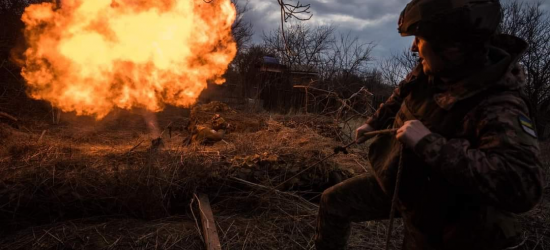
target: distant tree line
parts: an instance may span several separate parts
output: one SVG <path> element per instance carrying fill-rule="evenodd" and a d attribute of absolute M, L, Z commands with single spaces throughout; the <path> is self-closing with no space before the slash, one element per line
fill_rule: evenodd
<path fill-rule="evenodd" d="M 530 101 L 533 118 L 536 120 L 539 134 L 544 137 L 550 136 L 550 14 L 548 10 L 543 8 L 541 3 L 530 3 L 518 1 L 510 1 L 503 7 L 503 14 L 504 18 L 501 27 L 501 32 L 505 34 L 510 34 L 521 38 L 528 42 L 529 47 L 520 60 L 520 64 L 524 67 L 527 79 L 527 84 L 523 90 Z"/>

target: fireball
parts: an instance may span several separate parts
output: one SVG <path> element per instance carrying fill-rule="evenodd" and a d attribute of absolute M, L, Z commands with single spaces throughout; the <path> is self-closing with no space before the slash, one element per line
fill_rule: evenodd
<path fill-rule="evenodd" d="M 209 81 L 219 84 L 224 82 L 223 75 L 236 53 L 236 45 L 231 34 L 231 26 L 236 16 L 236 10 L 230 0 L 215 0 L 208 3 L 202 0 L 64 0 L 62 4 L 46 3 L 31 5 L 24 12 L 22 19 L 25 24 L 25 37 L 28 47 L 25 53 L 25 63 L 22 70 L 22 75 L 28 84 L 29 97 L 46 101 L 66 112 L 74 111 L 79 115 L 92 115 L 99 119 L 103 117 L 116 107 L 126 109 L 137 107 L 153 111 L 161 111 L 164 105 L 187 106 L 194 103 Z"/>

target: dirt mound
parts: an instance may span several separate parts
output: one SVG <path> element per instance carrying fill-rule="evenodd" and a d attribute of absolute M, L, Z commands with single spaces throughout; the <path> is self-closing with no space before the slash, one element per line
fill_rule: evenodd
<path fill-rule="evenodd" d="M 221 113 L 225 114 L 230 113 L 236 114 L 237 112 L 231 108 L 226 104 L 218 101 L 213 101 L 207 104 L 202 104 L 196 105 L 193 107 L 191 112 L 192 114 L 203 113 L 207 112 L 208 113 Z"/>
<path fill-rule="evenodd" d="M 254 113 L 239 113 L 223 103 L 215 101 L 207 104 L 197 105 L 193 107 L 190 116 L 190 121 L 195 121 L 199 124 L 210 124 L 213 117 L 218 114 L 229 124 L 233 127 L 232 132 L 245 133 L 260 131 L 266 127 L 266 117 L 262 115 Z"/>

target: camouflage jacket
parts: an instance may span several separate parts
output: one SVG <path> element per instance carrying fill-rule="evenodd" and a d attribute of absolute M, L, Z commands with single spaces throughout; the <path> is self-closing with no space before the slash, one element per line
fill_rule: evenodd
<path fill-rule="evenodd" d="M 399 211 L 405 223 L 406 231 L 405 249 L 500 249 L 507 239 L 514 235 L 511 219 L 514 213 L 526 212 L 538 203 L 542 194 L 542 177 L 538 143 L 527 105 L 520 96 L 519 89 L 525 83 L 523 72 L 517 64 L 518 58 L 527 45 L 523 40 L 509 36 L 501 36 L 493 42 L 489 53 L 490 65 L 470 76 L 453 84 L 445 84 L 424 74 L 420 65 L 398 86 L 392 95 L 367 123 L 378 130 L 389 127 L 400 128 L 406 120 L 419 120 L 433 132 L 421 140 L 414 149 L 404 148 L 403 153 L 403 176 L 399 194 Z M 400 154 L 400 144 L 393 135 L 377 136 L 368 151 L 374 173 L 385 192 L 392 195 Z"/>

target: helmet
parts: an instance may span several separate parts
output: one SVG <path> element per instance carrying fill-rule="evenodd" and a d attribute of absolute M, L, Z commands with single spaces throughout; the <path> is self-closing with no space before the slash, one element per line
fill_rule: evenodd
<path fill-rule="evenodd" d="M 501 20 L 501 6 L 498 0 L 412 0 L 403 10 L 399 19 L 398 27 L 399 33 L 403 36 L 419 35 L 430 38 L 457 40 L 474 39 L 488 40 L 495 32 Z"/>

